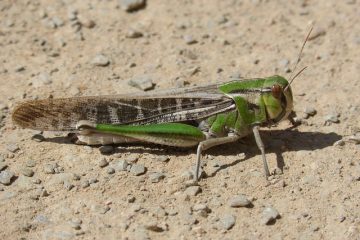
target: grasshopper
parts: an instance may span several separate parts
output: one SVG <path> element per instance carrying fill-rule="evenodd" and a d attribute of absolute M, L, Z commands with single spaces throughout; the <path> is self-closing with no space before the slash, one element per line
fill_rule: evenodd
<path fill-rule="evenodd" d="M 137 94 L 50 99 L 26 101 L 17 106 L 12 115 L 13 122 L 22 127 L 45 131 L 67 131 L 77 133 L 77 144 L 100 145 L 140 142 L 145 142 L 178 147 L 197 147 L 197 156 L 195 181 L 198 181 L 201 158 L 203 151 L 218 145 L 234 142 L 253 132 L 257 145 L 261 152 L 266 177 L 271 175 L 266 161 L 265 148 L 260 136 L 259 127 L 272 126 L 285 119 L 293 120 L 293 96 L 290 84 L 292 80 L 300 74 L 302 70 L 290 81 L 278 75 L 264 78 L 248 79 L 239 79 L 228 82 L 209 85 Z M 311 32 L 310 30 L 300 52 L 295 68 L 300 60 L 300 55 Z"/>

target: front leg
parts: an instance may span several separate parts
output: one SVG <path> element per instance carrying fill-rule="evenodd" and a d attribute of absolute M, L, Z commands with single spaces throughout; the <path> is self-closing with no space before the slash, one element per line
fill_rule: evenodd
<path fill-rule="evenodd" d="M 197 160 L 195 176 L 195 181 L 197 182 L 199 179 L 199 174 L 201 162 L 201 158 L 202 152 L 214 146 L 220 145 L 228 143 L 237 141 L 240 137 L 237 135 L 233 135 L 233 134 L 225 137 L 217 138 L 211 138 L 203 141 L 198 144 L 197 153 Z"/>

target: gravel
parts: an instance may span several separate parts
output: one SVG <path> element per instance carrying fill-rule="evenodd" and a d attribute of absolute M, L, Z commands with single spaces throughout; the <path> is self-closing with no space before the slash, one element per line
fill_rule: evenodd
<path fill-rule="evenodd" d="M 147 75 L 142 75 L 144 76 L 140 76 L 130 79 L 128 82 L 128 84 L 133 87 L 135 87 L 141 90 L 146 91 L 153 89 L 155 86 L 155 84 L 153 82 L 151 77 Z"/>
<path fill-rule="evenodd" d="M 42 135 L 40 134 L 36 134 L 32 136 L 31 139 L 37 142 L 43 142 L 45 139 L 46 138 Z"/>
<path fill-rule="evenodd" d="M 107 166 L 109 164 L 105 158 L 104 158 L 100 159 L 100 161 L 98 163 L 99 167 L 103 168 Z"/>
<path fill-rule="evenodd" d="M 1 171 L 7 168 L 8 165 L 6 163 L 2 162 L 0 162 L 0 171 Z"/>
<path fill-rule="evenodd" d="M 110 154 L 114 152 L 114 147 L 110 145 L 104 145 L 106 146 L 101 146 L 99 149 L 99 150 L 101 154 L 106 154 L 104 155 Z"/>
<path fill-rule="evenodd" d="M 13 180 L 14 175 L 11 171 L 6 170 L 1 172 L 0 173 L 0 183 L 4 185 L 10 185 L 11 183 L 12 178 Z"/>
<path fill-rule="evenodd" d="M 146 5 L 146 0 L 119 0 L 119 4 L 122 10 L 129 12 L 131 12 L 139 10 L 145 7 Z"/>
<path fill-rule="evenodd" d="M 114 174 L 115 173 L 115 169 L 111 167 L 107 168 L 106 172 L 109 174 Z"/>
<path fill-rule="evenodd" d="M 281 217 L 278 211 L 272 207 L 267 207 L 263 210 L 262 215 L 261 224 L 269 225 L 275 223 L 276 219 Z"/>
<path fill-rule="evenodd" d="M 150 181 L 153 183 L 157 183 L 159 182 L 167 176 L 163 173 L 159 172 L 153 172 L 155 173 L 151 173 L 149 176 Z"/>
<path fill-rule="evenodd" d="M 226 214 L 220 218 L 220 222 L 223 229 L 224 228 L 225 230 L 229 230 L 234 226 L 236 222 L 236 217 L 231 214 Z"/>
<path fill-rule="evenodd" d="M 34 175 L 34 171 L 31 169 L 26 167 L 22 167 L 24 168 L 21 168 L 20 173 L 21 171 L 21 174 L 25 175 L 23 176 L 32 177 Z"/>
<path fill-rule="evenodd" d="M 128 163 L 126 160 L 114 160 L 116 161 L 112 161 L 111 164 L 110 164 L 112 168 L 113 168 L 117 171 L 126 171 L 129 164 Z"/>
<path fill-rule="evenodd" d="M 198 186 L 190 186 L 186 188 L 184 192 L 185 194 L 190 196 L 194 196 L 198 195 L 202 191 L 200 187 Z"/>
<path fill-rule="evenodd" d="M 248 197 L 242 194 L 238 194 L 240 195 L 233 196 L 229 201 L 229 206 L 232 207 L 236 208 L 239 207 L 248 207 L 252 205 L 251 201 L 247 198 Z"/>
<path fill-rule="evenodd" d="M 197 43 L 197 40 L 192 37 L 194 36 L 190 35 L 184 35 L 183 38 L 186 44 L 190 45 L 193 44 Z"/>
<path fill-rule="evenodd" d="M 144 174 L 146 171 L 146 167 L 145 169 L 144 165 L 138 164 L 133 164 L 130 169 L 130 173 L 135 174 L 133 175 L 138 176 Z"/>
<path fill-rule="evenodd" d="M 161 155 L 160 156 L 156 156 L 155 159 L 156 161 L 163 162 L 168 162 L 170 160 L 169 156 Z"/>
<path fill-rule="evenodd" d="M 95 66 L 99 66 L 104 67 L 109 65 L 110 64 L 110 60 L 106 56 L 102 54 L 99 54 L 97 55 L 92 59 L 91 64 Z"/>
<path fill-rule="evenodd" d="M 56 170 L 56 169 L 58 166 L 56 163 L 54 164 L 46 164 L 44 167 L 44 172 L 47 174 L 55 174 Z"/>
<path fill-rule="evenodd" d="M 35 161 L 31 159 L 29 160 L 25 163 L 26 168 L 27 167 L 35 167 L 36 165 L 36 161 Z"/>
<path fill-rule="evenodd" d="M 6 147 L 7 150 L 13 153 L 17 152 L 19 149 L 20 151 L 20 149 L 17 144 L 13 143 L 9 143 L 11 144 L 7 144 Z"/>
<path fill-rule="evenodd" d="M 324 117 L 325 123 L 326 124 L 335 123 L 339 123 L 340 121 L 338 117 L 339 117 L 339 114 L 335 113 L 330 113 L 332 114 L 329 114 Z"/>
<path fill-rule="evenodd" d="M 132 29 L 131 29 L 127 31 L 126 36 L 128 38 L 141 38 L 143 35 L 143 33 L 139 31 Z"/>

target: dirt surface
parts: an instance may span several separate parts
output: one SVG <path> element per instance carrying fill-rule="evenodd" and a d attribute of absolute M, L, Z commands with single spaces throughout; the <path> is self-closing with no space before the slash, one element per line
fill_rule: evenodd
<path fill-rule="evenodd" d="M 150 0 L 140 9 L 130 13 L 124 10 L 117 1 L 44 0 L 30 1 L 4 1 L 0 2 L 0 107 L 1 111 L 0 166 L 0 239 L 272 239 L 360 239 L 360 146 L 353 143 L 333 144 L 346 136 L 351 136 L 360 131 L 360 113 L 360 2 L 355 0 L 284 1 L 238 0 L 166 1 Z M 183 150 L 153 146 L 115 146 L 111 154 L 103 155 L 97 147 L 87 147 L 66 143 L 65 134 L 44 133 L 45 140 L 41 142 L 31 139 L 40 132 L 18 128 L 11 121 L 11 113 L 16 103 L 29 99 L 55 97 L 116 94 L 142 91 L 129 85 L 129 81 L 140 78 L 151 79 L 155 86 L 155 90 L 228 81 L 231 77 L 254 78 L 279 74 L 288 78 L 305 37 L 312 24 L 314 29 L 298 68 L 309 66 L 292 84 L 295 109 L 303 124 L 293 129 L 288 121 L 270 129 L 263 129 L 262 134 L 272 175 L 267 182 L 264 177 L 261 156 L 251 135 L 242 141 L 214 148 L 204 153 L 204 171 L 209 175 L 196 186 L 188 187 L 189 170 L 195 163 L 196 149 Z M 133 166 L 132 170 L 126 171 L 125 160 Z M 248 205 L 247 200 L 252 203 L 246 207 L 231 207 L 235 204 Z M 142 165 L 148 170 L 142 174 Z"/>

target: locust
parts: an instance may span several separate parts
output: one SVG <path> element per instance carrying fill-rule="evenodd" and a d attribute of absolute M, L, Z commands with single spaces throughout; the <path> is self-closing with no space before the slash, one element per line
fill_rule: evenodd
<path fill-rule="evenodd" d="M 76 144 L 101 145 L 142 142 L 178 147 L 197 147 L 195 181 L 199 181 L 199 174 L 202 153 L 209 148 L 219 145 L 235 142 L 252 133 L 262 156 L 265 177 L 270 176 L 264 145 L 259 132 L 260 127 L 271 127 L 286 119 L 294 123 L 293 96 L 290 84 L 305 68 L 289 81 L 285 78 L 277 75 L 263 78 L 245 79 L 236 79 L 228 82 L 176 89 L 157 91 L 149 93 L 102 96 L 76 97 L 25 101 L 14 108 L 12 119 L 15 124 L 21 127 L 44 131 L 63 131 L 76 133 Z M 300 60 L 301 53 L 310 34 L 310 30 L 300 52 L 295 68 Z"/>

